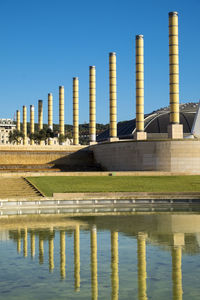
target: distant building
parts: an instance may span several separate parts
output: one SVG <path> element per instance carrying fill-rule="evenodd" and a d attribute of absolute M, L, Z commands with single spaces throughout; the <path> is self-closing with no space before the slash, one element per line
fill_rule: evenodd
<path fill-rule="evenodd" d="M 14 119 L 0 119 L 0 145 L 5 144 L 9 144 L 9 133 L 17 128 L 16 127 L 16 126 L 13 120 Z"/>

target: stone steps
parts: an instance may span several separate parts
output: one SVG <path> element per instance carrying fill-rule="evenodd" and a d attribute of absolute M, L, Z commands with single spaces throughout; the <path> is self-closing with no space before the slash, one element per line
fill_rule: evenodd
<path fill-rule="evenodd" d="M 34 187 L 30 184 L 23 178 L 6 178 L 2 177 L 1 179 L 0 177 L 0 199 L 7 198 L 15 197 L 16 198 L 37 197 L 41 197 L 42 196 L 40 192 Z"/>

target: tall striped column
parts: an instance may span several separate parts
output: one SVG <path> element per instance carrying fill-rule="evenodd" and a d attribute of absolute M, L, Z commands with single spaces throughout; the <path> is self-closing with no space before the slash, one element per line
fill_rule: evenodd
<path fill-rule="evenodd" d="M 43 129 L 43 102 L 42 100 L 38 100 L 38 129 L 39 131 Z"/>
<path fill-rule="evenodd" d="M 60 233 L 60 273 L 61 279 L 64 279 L 66 275 L 65 268 L 66 261 L 65 250 L 65 231 L 61 230 Z"/>
<path fill-rule="evenodd" d="M 80 230 L 79 225 L 77 225 L 74 232 L 74 271 L 75 287 L 75 291 L 79 291 L 80 289 Z"/>
<path fill-rule="evenodd" d="M 97 233 L 96 226 L 93 226 L 92 230 L 91 231 L 90 238 L 91 236 L 91 274 L 92 292 L 92 300 L 97 300 L 98 298 L 98 285 L 97 268 Z"/>
<path fill-rule="evenodd" d="M 17 110 L 16 115 L 17 118 L 16 123 L 16 128 L 19 132 L 21 130 L 20 121 L 20 112 L 21 111 Z"/>
<path fill-rule="evenodd" d="M 111 272 L 112 290 L 112 300 L 118 300 L 119 288 L 119 282 L 118 265 L 118 232 L 111 232 L 111 268 L 112 274 Z"/>
<path fill-rule="evenodd" d="M 27 143 L 27 110 L 26 106 L 23 106 L 23 132 L 24 136 L 23 141 L 23 145 L 26 145 Z"/>
<path fill-rule="evenodd" d="M 110 122 L 109 137 L 109 141 L 114 141 L 118 140 L 117 135 L 117 90 L 116 71 L 116 54 L 115 52 L 111 52 L 110 54 L 109 52 L 109 88 L 110 108 Z"/>
<path fill-rule="evenodd" d="M 35 233 L 33 232 L 30 233 L 31 247 L 31 258 L 34 258 L 35 254 Z"/>
<path fill-rule="evenodd" d="M 147 296 L 146 291 L 147 290 L 146 283 L 147 274 L 146 271 L 146 234 L 142 233 L 138 233 L 137 244 L 137 250 L 138 268 L 138 300 L 147 300 Z"/>
<path fill-rule="evenodd" d="M 30 133 L 32 133 L 33 135 L 34 131 L 34 106 L 32 105 L 30 105 Z M 33 145 L 34 144 L 34 140 L 32 139 L 30 139 L 30 144 Z"/>
<path fill-rule="evenodd" d="M 136 35 L 135 41 L 135 45 L 136 65 L 136 131 L 133 137 L 137 140 L 142 140 L 146 139 L 146 132 L 144 132 L 144 39 L 143 35 Z"/>
<path fill-rule="evenodd" d="M 168 128 L 168 137 L 174 139 L 182 139 L 183 137 L 183 125 L 178 123 L 180 123 L 179 108 L 179 57 L 178 34 L 178 13 L 176 12 L 170 12 L 169 15 L 169 70 L 170 92 L 170 124 Z"/>
<path fill-rule="evenodd" d="M 44 262 L 44 241 L 42 236 L 40 234 L 39 237 L 39 264 L 43 264 Z"/>
<path fill-rule="evenodd" d="M 49 93 L 48 96 L 48 128 L 52 130 L 53 132 L 53 97 L 52 93 Z M 50 137 L 48 140 L 48 145 L 52 145 L 52 140 Z"/>
<path fill-rule="evenodd" d="M 173 290 L 173 299 L 176 300 L 182 300 L 182 296 L 183 292 L 182 287 L 182 271 L 181 267 L 182 255 L 182 247 L 180 246 L 176 246 L 172 248 L 172 272 Z"/>
<path fill-rule="evenodd" d="M 90 66 L 89 69 L 89 106 L 90 116 L 89 125 L 89 129 L 90 145 L 96 143 L 96 70 L 95 66 Z"/>
<path fill-rule="evenodd" d="M 59 86 L 59 133 L 60 135 L 64 135 L 65 134 L 64 125 L 64 86 Z"/>
<path fill-rule="evenodd" d="M 52 272 L 54 268 L 54 239 L 52 235 L 49 239 L 49 272 Z"/>
<path fill-rule="evenodd" d="M 73 145 L 78 145 L 79 143 L 79 81 L 78 77 L 74 77 L 73 80 Z"/>

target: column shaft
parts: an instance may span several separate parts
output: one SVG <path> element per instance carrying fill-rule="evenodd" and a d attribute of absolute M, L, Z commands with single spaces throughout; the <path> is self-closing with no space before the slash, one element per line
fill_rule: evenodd
<path fill-rule="evenodd" d="M 182 286 L 182 273 L 181 266 L 182 254 L 182 250 L 181 246 L 177 246 L 172 248 L 172 271 L 173 289 L 173 300 L 182 300 L 182 293 L 183 295 Z"/>
<path fill-rule="evenodd" d="M 109 87 L 110 101 L 110 128 L 109 132 L 110 138 L 117 138 L 117 91 L 116 72 L 116 53 L 114 52 L 110 53 L 109 54 L 109 83 L 110 89 Z"/>
<path fill-rule="evenodd" d="M 23 106 L 23 135 L 24 133 L 23 144 L 26 145 L 27 143 L 27 110 L 26 106 Z"/>
<path fill-rule="evenodd" d="M 30 105 L 30 133 L 32 133 L 33 135 L 34 131 L 34 106 L 32 105 Z M 33 145 L 34 144 L 34 140 L 32 139 L 30 139 L 30 144 Z"/>
<path fill-rule="evenodd" d="M 64 279 L 66 277 L 65 266 L 66 262 L 65 249 L 65 233 L 64 231 L 60 231 L 60 273 L 61 279 Z"/>
<path fill-rule="evenodd" d="M 65 134 L 64 125 L 64 86 L 60 86 L 59 89 L 59 134 L 65 135 L 63 134 Z"/>
<path fill-rule="evenodd" d="M 74 77 L 76 78 L 73 78 L 73 143 L 74 145 L 78 145 L 79 143 L 79 81 L 78 77 Z"/>
<path fill-rule="evenodd" d="M 49 271 L 52 272 L 54 268 L 54 240 L 52 236 L 49 240 Z"/>
<path fill-rule="evenodd" d="M 119 282 L 118 265 L 118 232 L 111 232 L 111 267 L 112 275 L 111 273 L 112 287 L 112 300 L 118 300 Z"/>
<path fill-rule="evenodd" d="M 174 124 L 178 124 L 179 122 L 179 57 L 178 36 L 178 13 L 176 12 L 170 12 L 169 15 L 169 64 L 170 74 L 169 78 L 170 82 L 170 123 Z"/>
<path fill-rule="evenodd" d="M 90 143 L 95 143 L 96 141 L 96 70 L 95 66 L 90 66 L 89 71 L 90 71 L 89 76 L 89 109 L 90 113 L 89 128 Z"/>
<path fill-rule="evenodd" d="M 48 128 L 52 130 L 53 132 L 53 97 L 52 93 L 49 93 L 48 96 Z M 52 140 L 50 137 L 48 140 L 48 145 L 52 145 Z"/>
<path fill-rule="evenodd" d="M 43 102 L 42 100 L 38 100 L 38 131 L 42 130 L 43 128 Z"/>
<path fill-rule="evenodd" d="M 79 225 L 77 225 L 74 232 L 74 268 L 75 286 L 75 291 L 79 291 L 80 289 L 80 234 Z"/>
<path fill-rule="evenodd" d="M 31 232 L 31 257 L 33 258 L 35 255 L 35 233 Z"/>
<path fill-rule="evenodd" d="M 97 266 L 97 234 L 96 227 L 93 227 L 91 231 L 91 274 L 92 292 L 92 300 L 97 300 L 98 298 L 98 283 Z"/>
<path fill-rule="evenodd" d="M 146 287 L 146 280 L 147 276 L 146 269 L 146 235 L 142 233 L 139 233 L 138 236 L 137 244 L 138 246 L 137 252 L 138 258 L 138 300 L 147 300 Z"/>
<path fill-rule="evenodd" d="M 20 121 L 20 112 L 18 109 L 16 113 L 17 120 L 16 124 L 16 128 L 19 132 L 21 129 L 21 128 L 20 124 L 21 126 Z"/>

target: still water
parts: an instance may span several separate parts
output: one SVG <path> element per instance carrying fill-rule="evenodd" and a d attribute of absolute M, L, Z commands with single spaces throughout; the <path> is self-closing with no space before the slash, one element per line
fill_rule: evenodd
<path fill-rule="evenodd" d="M 147 213 L 88 216 L 76 216 L 72 217 L 68 215 L 54 216 L 9 217 L 0 219 L 0 299 L 8 300 L 13 299 L 102 299 L 133 299 L 144 300 L 151 299 L 174 300 L 189 299 L 194 300 L 200 299 L 200 213 L 196 212 L 174 213 L 166 212 L 164 213 Z"/>

